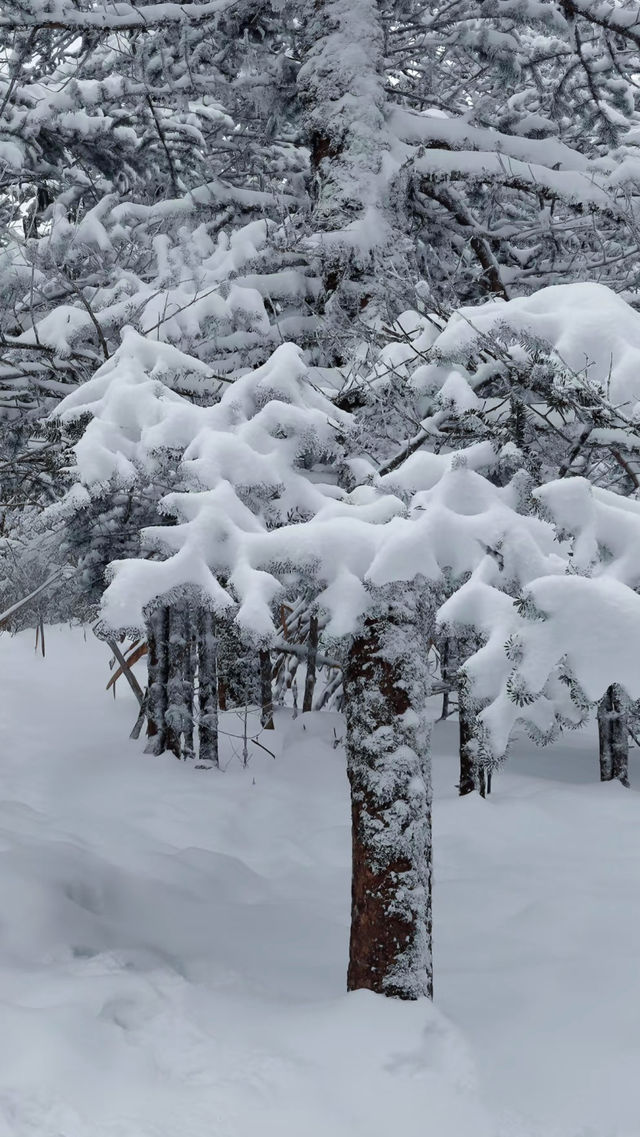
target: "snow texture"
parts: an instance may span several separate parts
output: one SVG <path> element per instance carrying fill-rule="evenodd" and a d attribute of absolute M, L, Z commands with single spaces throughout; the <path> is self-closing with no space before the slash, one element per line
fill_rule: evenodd
<path fill-rule="evenodd" d="M 640 414 L 640 315 L 619 296 L 603 285 L 587 282 L 546 287 L 531 295 L 504 302 L 494 301 L 473 307 L 462 308 L 454 314 L 434 345 L 443 355 L 460 354 L 482 344 L 483 338 L 507 328 L 551 346 L 560 361 L 577 374 L 584 373 L 635 421 Z"/>
<path fill-rule="evenodd" d="M 102 644 L 76 630 L 50 629 L 46 660 L 34 655 L 32 633 L 0 638 L 2 738 L 0 995 L 5 1029 L 0 1044 L 0 1134 L 9 1137 L 271 1137 L 387 1137 L 392 1130 L 410 1137 L 582 1137 L 587 1133 L 633 1135 L 640 1110 L 637 942 L 640 920 L 636 883 L 639 843 L 636 794 L 617 785 L 598 785 L 596 739 L 584 732 L 541 754 L 525 743 L 495 783 L 492 799 L 456 798 L 455 722 L 435 729 L 435 1006 L 344 992 L 348 930 L 350 841 L 344 753 L 330 742 L 344 733 L 341 718 L 328 714 L 278 719 L 274 760 L 256 749 L 245 771 L 225 737 L 222 773 L 197 771 L 169 758 L 150 758 L 125 738 L 137 706 L 124 687 L 115 702 L 105 692 L 107 654 Z M 28 693 L 38 686 L 38 714 L 34 716 Z M 237 721 L 229 715 L 223 729 L 237 733 Z"/>

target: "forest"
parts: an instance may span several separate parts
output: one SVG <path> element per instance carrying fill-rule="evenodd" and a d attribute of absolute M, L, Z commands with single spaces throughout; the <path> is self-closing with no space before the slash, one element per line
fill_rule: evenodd
<path fill-rule="evenodd" d="M 0 1095 L 1 1137 L 251 1137 L 255 1134 L 473 1137 L 632 1137 L 640 1104 L 617 1084 L 632 1081 L 640 1034 L 625 1018 L 623 989 L 597 991 L 599 970 L 622 976 L 631 1001 L 640 993 L 636 750 L 640 745 L 640 2 L 624 0 L 3 0 L 0 12 L 0 706 L 8 851 L 0 852 L 0 992 L 19 1042 Z M 514 999 L 510 967 L 531 955 L 535 972 L 549 943 L 517 936 L 514 922 L 535 905 L 583 980 L 570 1007 L 536 1028 L 534 1006 L 512 1021 L 491 1061 L 506 1068 L 525 1033 L 549 1048 L 564 1012 L 576 1026 L 560 1046 L 578 1051 L 585 1004 L 597 1003 L 581 1077 L 597 1076 L 597 1051 L 612 1055 L 602 1094 L 583 1115 L 526 1103 L 519 1089 L 500 1107 L 467 1088 L 466 1048 L 481 1050 L 494 1010 Z M 485 964 L 456 1003 L 456 960 L 486 951 L 493 998 L 466 1023 Z M 91 1020 L 114 1023 L 136 1049 L 132 1069 L 106 1038 L 67 1017 L 77 1000 Z M 311 1071 L 296 1080 L 265 1030 L 307 1056 Z M 180 1094 L 165 1103 L 143 1060 L 161 1083 L 183 1070 Z M 556 1074 L 574 1104 L 580 1081 L 562 1064 Z M 133 972 L 156 990 L 152 1003 L 131 987 Z M 212 1063 L 220 1074 L 200 1100 L 198 1087 Z M 304 1026 L 286 1000 L 315 1007 Z M 578 848 L 574 879 L 554 888 Z M 330 1022 L 317 1008 L 325 998 L 339 1000 Z M 21 1012 L 38 1006 L 40 1019 L 30 1028 Z M 98 1102 L 124 1095 L 121 1114 Z M 27 972 L 49 977 L 34 994 Z M 69 1053 L 53 1060 L 59 1030 Z M 475 879 L 465 900 L 450 888 Z M 187 985 L 178 1002 L 168 974 Z M 159 882 L 161 855 L 176 863 Z M 627 1104 L 607 1113 L 607 1094 Z"/>

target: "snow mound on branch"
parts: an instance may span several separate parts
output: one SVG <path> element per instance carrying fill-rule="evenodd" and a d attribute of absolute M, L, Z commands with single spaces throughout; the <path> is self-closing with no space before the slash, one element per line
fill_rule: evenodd
<path fill-rule="evenodd" d="M 118 483 L 130 484 L 135 470 L 147 468 L 159 451 L 175 452 L 183 491 L 166 494 L 160 505 L 161 512 L 177 519 L 178 525 L 149 527 L 143 532 L 147 549 L 166 553 L 165 559 L 130 561 L 114 565 L 115 579 L 104 607 L 105 620 L 114 626 L 132 628 L 144 625 L 144 608 L 161 595 L 181 588 L 195 591 L 218 612 L 233 603 L 221 580 L 230 581 L 245 601 L 244 617 L 253 634 L 266 637 L 273 629 L 269 606 L 280 586 L 275 578 L 249 560 L 247 538 L 296 519 L 303 520 L 318 515 L 327 502 L 345 495 L 336 486 L 332 463 L 338 450 L 337 433 L 348 430 L 352 421 L 311 384 L 300 350 L 293 344 L 282 344 L 264 365 L 226 387 L 219 402 L 210 407 L 196 407 L 151 381 L 148 362 L 137 360 L 133 380 L 126 355 L 105 375 L 96 377 L 98 400 L 62 404 L 61 414 L 77 416 L 82 405 L 93 417 L 76 449 L 78 478 L 89 488 L 102 486 L 112 452 L 111 477 Z"/>
<path fill-rule="evenodd" d="M 483 339 L 491 338 L 505 329 L 549 344 L 562 362 L 572 371 L 583 374 L 606 390 L 614 404 L 625 404 L 626 414 L 638 414 L 637 405 L 640 401 L 640 314 L 606 286 L 593 283 L 573 283 L 543 288 L 531 295 L 516 298 L 507 302 L 496 300 L 478 306 L 462 308 L 453 315 L 435 343 L 435 348 L 445 356 L 461 355 L 470 349 L 481 349 Z"/>
<path fill-rule="evenodd" d="M 265 364 L 226 387 L 218 403 L 210 407 L 195 406 L 163 384 L 167 345 L 148 343 L 130 329 L 117 353 L 86 386 L 60 405 L 61 421 L 92 416 L 76 449 L 78 479 L 90 493 L 101 493 L 105 485 L 131 487 L 140 471 L 150 469 L 161 450 L 174 457 L 180 489 L 164 496 L 159 510 L 177 523 L 145 528 L 143 542 L 153 558 L 114 562 L 103 606 L 104 622 L 115 629 L 143 628 L 146 609 L 161 596 L 187 590 L 220 612 L 238 604 L 237 620 L 251 636 L 265 640 L 273 634 L 273 605 L 285 573 L 313 575 L 319 587 L 319 606 L 328 614 L 330 635 L 349 635 L 368 606 L 368 587 L 421 576 L 437 585 L 446 574 L 461 578 L 486 560 L 490 575 L 494 549 L 500 545 L 505 579 L 525 582 L 537 571 L 559 571 L 548 560 L 555 536 L 549 524 L 519 515 L 521 488 L 517 481 L 502 490 L 483 476 L 498 460 L 488 442 L 451 454 L 414 454 L 389 475 L 372 477 L 349 493 L 336 484 L 336 468 L 353 421 L 315 388 L 297 346 L 283 343 Z M 175 359 L 174 368 L 188 369 L 189 356 Z"/>
<path fill-rule="evenodd" d="M 565 563 L 557 551 L 554 529 L 548 522 L 518 514 L 519 483 L 502 488 L 444 454 L 439 461 L 439 480 L 412 497 L 408 510 L 402 498 L 366 486 L 334 498 L 315 483 L 310 487 L 303 478 L 298 501 L 317 505 L 311 520 L 268 530 L 259 515 L 249 510 L 224 477 L 206 491 L 167 495 L 164 506 L 179 517 L 178 525 L 146 529 L 145 538 L 168 554 L 164 561 L 127 560 L 113 563 L 113 578 L 103 598 L 102 612 L 105 623 L 116 628 L 142 627 L 145 608 L 164 593 L 181 588 L 194 590 L 219 611 L 238 600 L 237 621 L 249 635 L 268 637 L 273 633 L 273 602 L 281 587 L 280 577 L 288 571 L 312 575 L 318 588 L 318 604 L 328 617 L 328 634 L 338 636 L 350 635 L 369 606 L 369 587 L 420 578 L 438 587 L 446 577 L 456 580 L 475 570 L 499 587 L 502 581 L 525 583 L 543 572 L 564 572 Z M 427 481 L 433 481 L 433 463 L 427 463 Z M 222 578 L 231 584 L 232 594 L 221 588 Z M 289 494 L 296 484 L 289 470 Z"/>
<path fill-rule="evenodd" d="M 480 716 L 487 730 L 489 748 L 502 755 L 517 721 L 522 718 L 548 732 L 563 702 L 557 680 L 563 675 L 578 686 L 580 697 L 595 704 L 611 684 L 620 684 L 632 699 L 640 699 L 640 662 L 637 647 L 640 631 L 640 502 L 592 486 L 586 479 L 575 478 L 551 482 L 534 493 L 564 538 L 557 546 L 556 572 L 547 572 L 539 556 L 517 603 L 478 570 L 442 607 L 438 616 L 443 623 L 477 629 L 486 641 L 465 665 L 476 698 L 487 704 Z M 571 706 L 565 698 L 565 712 Z"/>
<path fill-rule="evenodd" d="M 147 340 L 131 328 L 124 328 L 121 348 L 96 372 L 92 379 L 69 394 L 56 408 L 55 416 L 64 426 L 91 416 L 81 438 L 74 448 L 78 478 L 81 483 L 97 493 L 109 484 L 127 488 L 134 484 L 140 471 L 159 450 L 168 448 L 165 442 L 168 420 L 173 448 L 183 445 L 193 432 L 192 422 L 197 410 L 181 393 L 203 391 L 210 385 L 209 368 L 169 344 Z"/>

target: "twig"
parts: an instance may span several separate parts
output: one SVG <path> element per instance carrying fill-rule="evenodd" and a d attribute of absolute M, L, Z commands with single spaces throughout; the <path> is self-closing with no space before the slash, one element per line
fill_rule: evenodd
<path fill-rule="evenodd" d="M 143 707 L 144 699 L 144 694 L 135 676 L 129 666 L 125 657 L 117 644 L 114 640 L 107 640 L 107 644 L 118 662 L 122 672 L 130 686 L 141 708 Z"/>

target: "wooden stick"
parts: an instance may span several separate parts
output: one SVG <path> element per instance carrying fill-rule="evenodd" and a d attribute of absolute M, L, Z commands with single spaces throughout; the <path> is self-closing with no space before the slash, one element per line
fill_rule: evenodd
<path fill-rule="evenodd" d="M 121 671 L 129 684 L 141 708 L 144 700 L 144 694 L 141 687 L 126 660 L 117 643 L 113 640 L 107 640 L 108 645 L 120 666 Z"/>

